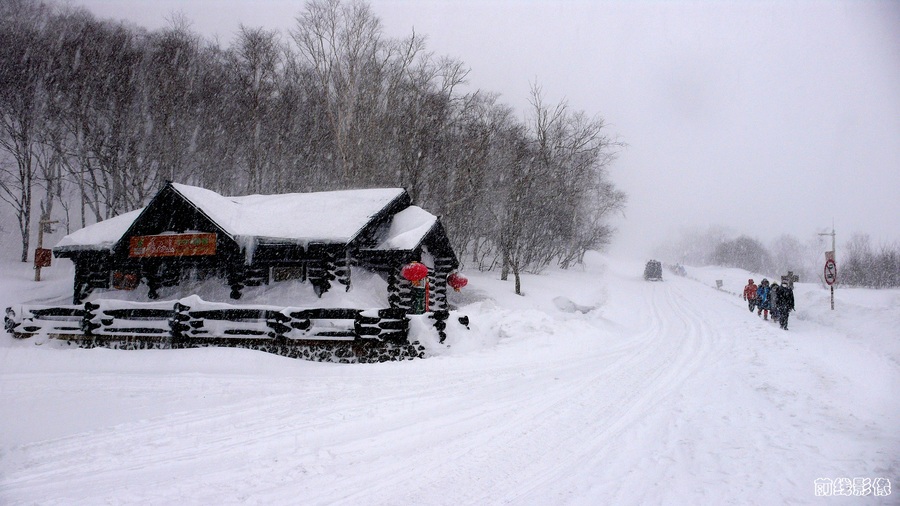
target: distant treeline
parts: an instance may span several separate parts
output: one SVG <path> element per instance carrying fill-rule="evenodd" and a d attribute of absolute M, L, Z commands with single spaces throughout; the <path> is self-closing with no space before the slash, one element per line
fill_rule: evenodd
<path fill-rule="evenodd" d="M 568 266 L 581 260 L 585 251 L 608 244 L 612 233 L 607 219 L 623 208 L 626 196 L 612 185 L 606 172 L 620 143 L 608 136 L 603 121 L 560 103 L 546 104 L 540 86 L 533 84 L 529 110 L 520 115 L 486 91 L 463 91 L 468 70 L 462 62 L 426 51 L 424 38 L 416 33 L 404 39 L 387 38 L 368 4 L 359 1 L 317 0 L 307 3 L 289 34 L 243 26 L 227 48 L 191 32 L 189 20 L 174 18 L 169 28 L 157 31 L 97 19 L 85 10 L 34 0 L 3 0 L 0 11 L 0 196 L 15 209 L 23 244 L 22 261 L 27 260 L 30 234 L 37 217 L 61 220 L 68 231 L 144 206 L 166 179 L 201 186 L 226 194 L 276 193 L 384 186 L 406 188 L 416 203 L 441 216 L 458 251 L 465 252 L 468 266 L 516 273 L 538 270 L 552 263 Z"/>
<path fill-rule="evenodd" d="M 845 285 L 877 288 L 900 287 L 900 245 L 896 244 L 889 245 L 883 244 L 876 248 L 872 246 L 869 236 L 860 234 L 852 237 L 845 246 L 843 259 L 838 268 L 838 282 Z"/>
<path fill-rule="evenodd" d="M 778 277 L 791 271 L 800 276 L 801 281 L 807 282 L 824 281 L 825 249 L 831 247 L 818 234 L 804 243 L 791 235 L 783 235 L 777 238 L 766 248 L 759 240 L 743 235 L 733 239 L 723 227 L 714 226 L 704 231 L 685 231 L 681 238 L 659 248 L 658 255 L 671 261 L 695 265 L 714 265 L 740 268 L 752 272 Z M 874 249 L 867 234 L 854 234 L 844 245 L 838 245 L 837 258 L 838 285 L 876 288 L 900 287 L 900 244 L 886 244 Z"/>

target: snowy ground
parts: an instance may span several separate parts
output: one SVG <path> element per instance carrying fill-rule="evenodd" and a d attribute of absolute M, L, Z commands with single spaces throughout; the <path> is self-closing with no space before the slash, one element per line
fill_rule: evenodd
<path fill-rule="evenodd" d="M 749 312 L 738 295 L 749 274 L 721 268 L 689 268 L 685 279 L 666 272 L 664 283 L 642 281 L 643 262 L 592 255 L 584 268 L 524 278 L 525 297 L 513 296 L 511 284 L 469 271 L 470 285 L 455 300 L 472 319 L 471 331 L 453 335 L 433 358 L 398 363 L 351 365 L 313 363 L 239 349 L 125 351 L 71 348 L 42 337 L 19 341 L 0 335 L 0 504 L 538 504 L 898 504 L 898 493 L 876 498 L 873 486 L 900 483 L 900 291 L 837 290 L 837 310 L 829 310 L 828 290 L 813 284 L 797 285 L 797 307 L 787 332 Z M 65 301 L 70 295 L 71 272 L 62 261 L 37 285 L 29 267 L 16 263 L 0 264 L 0 307 L 31 301 Z M 814 483 L 821 478 L 858 478 L 866 497 L 817 497 Z"/>

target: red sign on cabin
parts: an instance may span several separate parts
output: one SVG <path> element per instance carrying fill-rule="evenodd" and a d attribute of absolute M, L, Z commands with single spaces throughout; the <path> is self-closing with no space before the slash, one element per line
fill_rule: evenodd
<path fill-rule="evenodd" d="M 129 256 L 137 258 L 148 257 L 196 256 L 205 255 L 214 255 L 216 251 L 216 233 L 193 233 L 191 234 L 175 234 L 144 236 L 135 236 L 130 238 Z"/>

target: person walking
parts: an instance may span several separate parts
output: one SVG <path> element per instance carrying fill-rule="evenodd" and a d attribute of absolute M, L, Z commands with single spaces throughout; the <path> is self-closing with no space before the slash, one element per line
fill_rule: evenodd
<path fill-rule="evenodd" d="M 795 302 L 792 288 L 790 287 L 788 283 L 785 283 L 779 290 L 778 300 L 777 301 L 780 328 L 787 330 L 789 313 L 795 308 Z"/>
<path fill-rule="evenodd" d="M 757 312 L 758 316 L 763 316 L 764 320 L 768 320 L 769 306 L 769 297 L 770 289 L 768 280 L 764 278 L 761 282 L 757 290 L 757 306 L 758 310 Z"/>
<path fill-rule="evenodd" d="M 752 278 L 748 280 L 748 284 L 744 288 L 743 295 L 743 299 L 748 302 L 750 313 L 754 310 L 756 306 L 757 294 L 757 289 L 759 289 Z"/>
<path fill-rule="evenodd" d="M 778 317 L 779 309 L 777 303 L 779 295 L 780 286 L 777 282 L 773 282 L 770 286 L 769 301 L 769 305 L 773 322 L 778 321 Z"/>

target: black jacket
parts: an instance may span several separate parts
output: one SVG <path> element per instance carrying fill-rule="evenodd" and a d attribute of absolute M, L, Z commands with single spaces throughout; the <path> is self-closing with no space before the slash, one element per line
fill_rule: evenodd
<path fill-rule="evenodd" d="M 779 288 L 776 304 L 777 304 L 777 308 L 781 311 L 788 311 L 794 309 L 794 299 L 793 290 L 786 286 Z"/>

